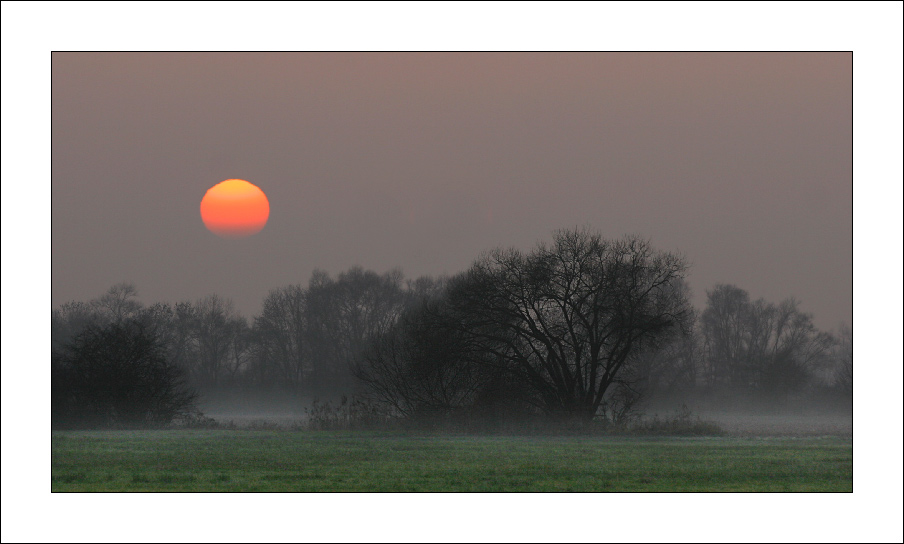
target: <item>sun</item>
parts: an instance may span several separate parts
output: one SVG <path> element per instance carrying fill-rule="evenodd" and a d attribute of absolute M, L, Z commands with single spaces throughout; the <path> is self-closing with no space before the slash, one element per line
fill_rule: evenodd
<path fill-rule="evenodd" d="M 241 179 L 228 179 L 213 186 L 206 193 L 200 203 L 200 215 L 207 229 L 224 238 L 244 238 L 260 232 L 267 223 L 270 209 L 268 200 L 264 192 L 253 184 Z"/>

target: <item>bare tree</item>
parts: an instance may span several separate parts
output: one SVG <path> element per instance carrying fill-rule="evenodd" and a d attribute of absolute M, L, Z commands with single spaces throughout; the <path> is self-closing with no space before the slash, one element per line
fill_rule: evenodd
<path fill-rule="evenodd" d="M 750 320 L 750 306 L 749 293 L 732 285 L 720 285 L 707 292 L 707 306 L 701 317 L 701 324 L 705 340 L 706 357 L 704 361 L 703 378 L 708 386 L 725 386 L 742 382 L 741 374 L 746 373 L 746 334 L 747 324 Z"/>
<path fill-rule="evenodd" d="M 183 301 L 172 305 L 166 304 L 154 304 L 143 311 L 140 318 L 156 330 L 159 336 L 164 339 L 170 360 L 189 374 L 197 374 L 198 360 L 198 344 L 196 336 L 197 309 L 192 302 Z"/>
<path fill-rule="evenodd" d="M 435 297 L 425 299 L 408 309 L 394 325 L 371 338 L 369 345 L 355 364 L 354 374 L 367 388 L 370 399 L 389 407 L 389 412 L 408 418 L 417 419 L 445 417 L 462 411 L 473 405 L 481 392 L 488 386 L 488 374 L 484 366 L 473 364 L 473 354 L 466 353 L 468 346 L 461 336 L 444 320 L 450 316 L 444 313 L 441 299 Z"/>
<path fill-rule="evenodd" d="M 422 300 L 439 297 L 444 293 L 450 278 L 446 276 L 435 277 L 427 275 L 412 280 L 410 279 L 405 282 L 407 293 L 415 300 Z"/>
<path fill-rule="evenodd" d="M 133 283 L 121 283 L 111 287 L 106 293 L 88 302 L 76 301 L 67 302 L 58 309 L 52 311 L 52 344 L 55 349 L 59 349 L 77 335 L 85 330 L 90 326 L 104 326 L 111 323 L 120 323 L 138 316 L 142 309 L 142 305 L 136 300 L 137 294 L 137 289 Z"/>
<path fill-rule="evenodd" d="M 827 363 L 827 357 L 833 344 L 832 336 L 815 328 L 810 314 L 802 312 L 798 300 L 788 299 L 777 305 L 769 303 L 762 299 L 751 301 L 747 292 L 732 285 L 718 285 L 707 293 L 708 301 L 701 320 L 705 346 L 706 374 L 710 385 L 782 393 L 799 390 L 808 382 L 814 371 Z"/>
<path fill-rule="evenodd" d="M 513 249 L 492 251 L 478 260 L 467 273 L 451 281 L 446 300 L 454 319 L 449 320 L 452 330 L 463 338 L 476 362 L 503 370 L 534 393 L 531 401 L 548 413 L 586 421 L 613 410 L 617 400 L 613 386 L 624 382 L 622 372 L 634 354 L 659 346 L 677 330 L 687 330 L 691 311 L 681 283 L 688 267 L 679 255 L 654 250 L 647 241 L 633 237 L 612 241 L 585 230 L 556 231 L 552 246 L 541 245 L 528 254 Z"/>
<path fill-rule="evenodd" d="M 656 348 L 638 352 L 625 367 L 626 380 L 632 385 L 623 392 L 622 396 L 627 402 L 634 394 L 632 405 L 638 403 L 643 399 L 673 399 L 678 395 L 687 395 L 696 387 L 701 358 L 702 340 L 695 326 L 688 330 L 675 330 L 671 339 Z M 696 323 L 696 316 L 692 316 L 688 321 Z"/>
<path fill-rule="evenodd" d="M 311 354 L 313 387 L 321 391 L 336 390 L 347 390 L 352 387 L 352 366 L 367 344 L 369 339 L 388 330 L 401 314 L 406 304 L 406 295 L 402 287 L 402 273 L 396 270 L 382 275 L 355 266 L 332 281 L 324 272 L 315 272 L 309 285 L 306 310 Z"/>
<path fill-rule="evenodd" d="M 307 292 L 301 285 L 292 285 L 270 291 L 264 301 L 261 315 L 255 318 L 253 329 L 255 350 L 258 364 L 264 367 L 258 370 L 264 375 L 271 375 L 277 380 L 287 385 L 292 389 L 298 389 L 310 372 L 310 357 L 307 342 Z"/>
<path fill-rule="evenodd" d="M 80 426 L 107 427 L 165 425 L 177 417 L 192 414 L 194 410 L 195 393 L 184 385 L 181 371 L 166 358 L 166 351 L 161 340 L 142 321 L 130 320 L 101 327 L 92 325 L 72 340 L 53 360 L 52 407 L 54 427 Z"/>
<path fill-rule="evenodd" d="M 143 306 L 136 300 L 138 293 L 136 286 L 132 283 L 124 282 L 113 286 L 103 295 L 91 301 L 91 305 L 108 323 L 121 323 L 126 320 L 135 317 Z"/>
<path fill-rule="evenodd" d="M 766 324 L 762 340 L 756 346 L 762 369 L 762 388 L 772 393 L 785 393 L 801 389 L 808 384 L 814 374 L 828 364 L 828 357 L 835 341 L 831 334 L 817 330 L 812 321 L 812 315 L 801 311 L 799 301 L 790 298 L 770 308 L 763 317 Z"/>
<path fill-rule="evenodd" d="M 95 310 L 87 303 L 79 301 L 72 301 L 63 304 L 60 308 L 52 311 L 52 350 L 58 350 L 91 325 L 100 325 L 101 321 Z"/>
<path fill-rule="evenodd" d="M 199 300 L 195 305 L 193 312 L 193 334 L 197 347 L 197 365 L 196 370 L 200 382 L 209 385 L 216 384 L 226 377 L 235 375 L 246 361 L 243 355 L 236 352 L 236 338 L 247 333 L 248 328 L 246 320 L 237 314 L 231 300 L 222 298 L 216 295 L 210 295 Z"/>
<path fill-rule="evenodd" d="M 184 369 L 190 374 L 196 368 L 198 359 L 198 344 L 195 333 L 196 308 L 191 302 L 183 301 L 173 305 L 171 314 L 168 346 L 170 351 L 171 360 L 178 366 Z"/>
<path fill-rule="evenodd" d="M 833 351 L 833 357 L 835 365 L 833 375 L 833 386 L 841 393 L 846 396 L 850 397 L 852 393 L 852 328 L 845 325 L 840 325 L 837 335 L 837 342 Z"/>

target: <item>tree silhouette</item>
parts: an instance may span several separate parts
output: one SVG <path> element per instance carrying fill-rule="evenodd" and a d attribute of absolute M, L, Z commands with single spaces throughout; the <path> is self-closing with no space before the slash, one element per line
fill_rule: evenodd
<path fill-rule="evenodd" d="M 181 370 L 167 359 L 164 344 L 141 321 L 131 320 L 102 327 L 90 326 L 53 356 L 52 407 L 53 428 L 70 427 L 141 427 L 166 425 L 178 417 L 194 413 L 195 393 L 184 385 Z"/>
<path fill-rule="evenodd" d="M 297 391 L 305 381 L 306 376 L 310 371 L 310 358 L 307 337 L 308 331 L 306 305 L 308 300 L 306 290 L 300 285 L 291 285 L 270 291 L 264 300 L 261 315 L 254 319 L 253 332 L 253 341 L 255 356 L 255 366 L 252 370 L 256 373 L 259 380 L 266 381 L 271 378 L 293 391 Z"/>
<path fill-rule="evenodd" d="M 308 331 L 308 340 L 311 356 L 311 384 L 315 389 L 334 392 L 351 389 L 354 384 L 352 369 L 355 362 L 367 345 L 370 339 L 386 332 L 396 321 L 409 301 L 402 286 L 402 275 L 400 271 L 394 270 L 381 275 L 358 267 L 354 267 L 332 279 L 325 272 L 315 271 L 311 279 L 306 297 L 306 316 Z"/>
<path fill-rule="evenodd" d="M 358 374 L 379 396 L 408 395 L 404 402 L 389 402 L 398 408 L 411 406 L 411 399 L 421 403 L 453 398 L 458 402 L 470 397 L 487 399 L 486 384 L 493 383 L 499 392 L 530 404 L 548 414 L 585 421 L 601 416 L 611 418 L 624 414 L 627 402 L 633 402 L 630 366 L 635 356 L 674 340 L 675 333 L 688 330 L 692 315 L 683 281 L 686 265 L 681 257 L 652 249 L 647 241 L 631 237 L 613 241 L 587 231 L 569 230 L 556 232 L 552 246 L 541 245 L 531 253 L 498 249 L 483 256 L 465 273 L 451 279 L 435 310 L 428 309 L 403 335 L 397 331 L 373 347 Z M 411 389 L 406 378 L 419 378 L 419 387 Z M 468 368 L 464 363 L 484 369 L 479 372 Z"/>
<path fill-rule="evenodd" d="M 834 341 L 830 334 L 817 330 L 813 324 L 811 315 L 800 310 L 799 302 L 792 298 L 775 305 L 762 299 L 751 301 L 748 292 L 733 285 L 719 284 L 707 293 L 707 306 L 700 317 L 706 352 L 704 378 L 710 386 L 752 390 L 783 395 L 803 388 L 812 377 L 815 370 L 825 365 Z"/>

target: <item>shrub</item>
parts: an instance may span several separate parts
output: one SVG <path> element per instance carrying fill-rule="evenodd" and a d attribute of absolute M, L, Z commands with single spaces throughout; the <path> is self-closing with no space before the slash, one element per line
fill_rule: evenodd
<path fill-rule="evenodd" d="M 702 420 L 697 416 L 693 416 L 692 412 L 686 405 L 682 405 L 673 416 L 661 419 L 656 415 L 647 419 L 640 419 L 627 428 L 631 433 L 638 434 L 677 435 L 708 436 L 716 436 L 724 434 L 723 430 L 716 422 Z"/>
<path fill-rule="evenodd" d="M 337 406 L 328 401 L 322 404 L 318 399 L 313 400 L 311 407 L 305 409 L 308 419 L 307 427 L 311 430 L 335 430 L 368 429 L 382 426 L 388 421 L 375 404 L 359 399 L 353 399 L 343 396 Z"/>
<path fill-rule="evenodd" d="M 198 413 L 194 406 L 196 394 L 185 386 L 180 369 L 167 359 L 164 344 L 145 326 L 136 320 L 100 327 L 92 326 L 65 345 L 60 353 L 54 355 L 52 362 L 52 428 L 111 428 L 152 427 L 168 425 L 175 419 L 195 417 Z"/>
<path fill-rule="evenodd" d="M 222 424 L 213 418 L 204 415 L 200 413 L 193 413 L 177 419 L 172 423 L 177 424 L 178 428 L 189 429 L 219 429 L 228 428 L 228 425 Z"/>

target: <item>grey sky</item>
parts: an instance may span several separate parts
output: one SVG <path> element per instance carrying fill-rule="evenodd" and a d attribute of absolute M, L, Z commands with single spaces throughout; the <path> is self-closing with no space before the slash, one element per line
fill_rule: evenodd
<path fill-rule="evenodd" d="M 520 53 L 498 54 L 464 53 L 243 53 L 57 53 L 52 56 L 52 304 L 92 298 L 122 280 L 137 284 L 142 302 L 193 300 L 213 292 L 233 299 L 242 314 L 253 318 L 269 288 L 307 281 L 316 267 L 334 274 L 356 264 L 382 272 L 399 265 L 407 277 L 463 271 L 481 251 L 502 245 L 528 248 L 557 228 L 587 225 L 613 238 L 628 233 L 648 236 L 656 247 L 684 252 L 692 264 L 689 280 L 701 308 L 705 291 L 718 282 L 733 283 L 773 302 L 795 295 L 823 329 L 852 321 L 852 56 L 848 53 Z M 245 178 L 265 191 L 271 203 L 270 222 L 260 234 L 241 240 L 223 240 L 206 230 L 198 213 L 199 201 L 210 186 L 229 178 Z"/>

